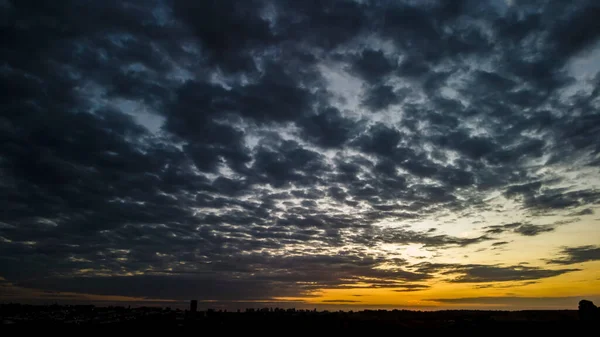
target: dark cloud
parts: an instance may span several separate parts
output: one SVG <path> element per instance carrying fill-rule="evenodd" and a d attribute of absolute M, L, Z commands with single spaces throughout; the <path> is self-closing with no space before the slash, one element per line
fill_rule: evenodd
<path fill-rule="evenodd" d="M 593 215 L 594 213 L 593 209 L 589 208 L 585 208 L 585 209 L 568 214 L 568 216 L 580 216 L 589 215 Z"/>
<path fill-rule="evenodd" d="M 302 41 L 314 47 L 330 50 L 354 39 L 367 31 L 369 23 L 367 13 L 368 8 L 365 4 L 336 0 L 327 0 L 320 3 L 308 2 L 285 1 L 273 3 L 281 17 L 277 20 L 276 30 L 292 41 Z"/>
<path fill-rule="evenodd" d="M 436 272 L 446 276 L 459 275 L 448 279 L 449 282 L 456 283 L 504 282 L 509 281 L 537 280 L 560 275 L 570 272 L 577 271 L 580 269 L 561 269 L 555 270 L 519 265 L 515 266 L 485 265 L 469 264 L 465 265 L 453 264 L 437 264 L 424 262 L 413 266 L 416 271 L 424 273 L 432 273 Z"/>
<path fill-rule="evenodd" d="M 554 228 L 549 226 L 538 226 L 530 224 L 524 224 L 513 230 L 515 231 L 513 232 L 526 236 L 535 236 L 545 232 L 549 232 L 554 231 Z"/>
<path fill-rule="evenodd" d="M 329 107 L 316 114 L 308 116 L 298 122 L 298 124 L 302 129 L 303 135 L 314 143 L 324 147 L 340 147 L 353 137 L 358 127 L 357 123 L 343 117 L 337 108 Z"/>
<path fill-rule="evenodd" d="M 190 268 L 180 263 L 180 267 L 176 270 L 163 271 L 149 270 L 145 275 L 98 277 L 52 277 L 41 279 L 22 281 L 17 285 L 25 287 L 98 294 L 171 299 L 185 299 L 191 296 L 209 300 L 262 300 L 274 297 L 295 296 L 311 296 L 313 291 L 321 287 L 338 288 L 363 288 L 366 284 L 370 287 L 395 287 L 405 281 L 416 281 L 428 279 L 429 275 L 405 271 L 401 269 L 386 270 L 374 268 L 386 260 L 364 256 L 360 257 L 347 254 L 336 256 L 319 255 L 288 257 L 283 258 L 264 255 L 241 256 L 231 259 L 213 260 Z M 183 253 L 178 257 L 179 262 L 194 258 Z M 162 257 L 152 254 L 156 260 L 166 260 L 172 257 Z M 257 269 L 264 272 L 257 273 Z"/>
<path fill-rule="evenodd" d="M 401 102 L 402 98 L 402 93 L 395 92 L 391 86 L 387 85 L 375 85 L 367 90 L 367 92 L 363 100 L 363 105 L 367 107 L 371 110 L 376 111 L 384 109 L 394 104 Z"/>
<path fill-rule="evenodd" d="M 26 283 L 22 285 L 39 287 L 61 291 L 73 291 L 83 293 L 91 293 L 105 295 L 124 295 L 128 296 L 173 299 L 185 299 L 191 297 L 196 297 L 209 300 L 237 300 L 264 299 L 275 295 L 284 294 L 293 295 L 292 289 L 284 289 L 280 286 L 277 292 L 270 288 L 273 284 L 260 281 L 249 281 L 222 280 L 194 278 L 172 275 L 145 275 L 141 276 L 82 277 L 68 279 L 66 285 L 56 279 L 49 279 L 31 284 Z"/>
<path fill-rule="evenodd" d="M 394 289 L 395 292 L 411 292 L 425 290 L 431 287 L 429 285 L 415 284 L 406 284 L 404 285 L 399 286 L 400 289 Z"/>
<path fill-rule="evenodd" d="M 319 183 L 320 178 L 327 168 L 327 165 L 322 154 L 304 148 L 294 141 L 284 141 L 280 147 L 274 150 L 262 148 L 256 152 L 254 164 L 252 168 L 256 175 L 253 179 L 258 183 L 267 183 L 274 187 L 283 187 L 291 183 L 297 184 L 299 186 L 313 186 Z"/>
<path fill-rule="evenodd" d="M 564 52 L 563 57 L 567 57 L 588 48 L 594 42 L 600 38 L 600 27 L 593 17 L 600 12 L 600 8 L 596 5 L 587 7 L 582 6 L 574 9 L 569 13 L 563 16 L 550 31 L 550 40 L 554 42 L 553 46 L 557 52 Z"/>
<path fill-rule="evenodd" d="M 529 196 L 535 194 L 539 191 L 543 184 L 539 181 L 528 183 L 526 184 L 509 186 L 504 193 L 507 197 L 511 197 L 519 195 Z"/>
<path fill-rule="evenodd" d="M 488 138 L 477 136 L 474 137 L 461 132 L 455 132 L 448 135 L 445 135 L 437 139 L 437 144 L 441 146 L 445 146 L 460 152 L 469 158 L 474 159 L 479 159 L 486 155 L 491 153 L 497 146 Z"/>
<path fill-rule="evenodd" d="M 185 23 L 210 55 L 211 62 L 228 71 L 253 71 L 256 66 L 250 54 L 253 50 L 266 47 L 275 42 L 276 36 L 271 30 L 269 21 L 261 17 L 260 12 L 262 5 L 260 1 L 252 1 L 243 3 L 229 0 L 217 2 L 204 2 L 198 3 L 194 1 L 182 0 L 175 0 L 172 6 L 175 15 Z"/>
<path fill-rule="evenodd" d="M 520 223 L 512 223 L 501 225 L 495 225 L 484 227 L 486 234 L 490 234 L 492 235 L 496 234 L 500 234 L 508 232 L 513 232 L 525 236 L 535 236 L 541 234 L 545 232 L 549 232 L 554 231 L 555 228 L 553 226 L 545 225 L 535 225 L 527 223 Z"/>
<path fill-rule="evenodd" d="M 524 206 L 529 208 L 541 210 L 557 210 L 568 209 L 580 206 L 594 204 L 598 203 L 600 200 L 600 192 L 595 190 L 587 189 L 589 190 L 584 190 L 565 192 L 561 191 L 549 190 L 545 191 L 540 194 L 526 197 L 524 200 Z"/>
<path fill-rule="evenodd" d="M 491 234 L 499 234 L 503 233 L 508 230 L 513 230 L 521 226 L 523 224 L 518 222 L 516 223 L 512 223 L 501 225 L 495 225 L 484 227 L 485 230 L 486 228 L 486 233 Z"/>
<path fill-rule="evenodd" d="M 572 271 L 517 267 L 466 265 L 408 268 L 404 262 L 374 253 L 381 244 L 416 245 L 433 252 L 449 247 L 461 248 L 493 240 L 496 234 L 538 235 L 575 220 L 558 220 L 553 225 L 489 224 L 480 237 L 448 235 L 466 230 L 439 218 L 497 210 L 495 202 L 504 198 L 526 215 L 589 216 L 600 201 L 600 193 L 592 177 L 598 165 L 599 144 L 598 87 L 600 77 L 590 64 L 585 65 L 586 81 L 569 69 L 575 59 L 592 55 L 600 34 L 595 18 L 599 8 L 594 1 L 543 3 L 505 6 L 496 1 L 444 1 L 423 3 L 412 1 L 196 1 L 188 0 L 60 1 L 51 5 L 36 1 L 4 1 L 0 8 L 2 35 L 0 145 L 0 194 L 4 197 L 0 222 L 0 275 L 12 284 L 48 290 L 180 299 L 196 295 L 225 301 L 270 299 L 279 296 L 309 296 L 319 288 L 385 287 L 402 291 L 427 289 L 418 283 L 454 269 L 456 283 L 538 279 Z M 565 264 L 594 260 L 592 247 L 567 248 L 553 263 Z M 414 222 L 433 223 L 437 231 L 412 228 Z"/>
<path fill-rule="evenodd" d="M 399 142 L 402 138 L 402 134 L 397 129 L 381 124 L 376 124 L 369 129 L 367 134 L 364 135 L 356 141 L 357 146 L 363 151 L 367 153 L 388 157 L 393 155 L 401 149 L 398 149 Z"/>
<path fill-rule="evenodd" d="M 386 75 L 390 73 L 394 69 L 394 65 L 393 61 L 387 58 L 382 51 L 370 50 L 369 49 L 363 51 L 359 57 L 354 62 L 352 66 L 352 71 L 370 83 L 378 83 L 382 81 Z"/>
<path fill-rule="evenodd" d="M 527 282 L 523 282 L 512 284 L 483 284 L 474 286 L 475 289 L 485 289 L 489 288 L 500 289 L 505 289 L 524 286 L 535 284 L 539 283 L 539 281 L 525 281 Z"/>
<path fill-rule="evenodd" d="M 374 237 L 379 241 L 387 243 L 402 244 L 408 244 L 415 243 L 424 245 L 426 247 L 439 247 L 456 245 L 462 247 L 477 244 L 491 239 L 486 236 L 467 238 L 462 238 L 439 234 L 435 235 L 430 232 L 424 233 L 417 232 L 410 230 L 382 230 L 379 236 Z"/>
<path fill-rule="evenodd" d="M 549 263 L 566 265 L 600 260 L 600 247 L 588 245 L 588 246 L 571 247 L 567 247 L 561 250 L 559 258 L 548 260 Z"/>

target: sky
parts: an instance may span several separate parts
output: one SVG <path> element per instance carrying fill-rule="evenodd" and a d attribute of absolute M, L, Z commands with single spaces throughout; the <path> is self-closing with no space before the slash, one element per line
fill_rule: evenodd
<path fill-rule="evenodd" d="M 409 0 L 220 0 L 66 0 L 62 1 L 2 0 L 0 6 L 2 43 L 0 57 L 1 108 L 0 119 L 0 302 L 75 302 L 183 305 L 196 298 L 200 307 L 226 308 L 270 306 L 344 309 L 385 308 L 419 309 L 576 309 L 579 299 L 600 300 L 600 5 L 599 1 Z"/>

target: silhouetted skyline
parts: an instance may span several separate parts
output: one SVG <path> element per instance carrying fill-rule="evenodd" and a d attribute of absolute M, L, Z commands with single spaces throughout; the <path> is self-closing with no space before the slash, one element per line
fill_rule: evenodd
<path fill-rule="evenodd" d="M 96 325 L 109 325 L 113 327 L 160 328 L 187 327 L 216 330 L 221 332 L 234 330 L 248 332 L 272 330 L 283 331 L 314 330 L 333 329 L 337 332 L 364 329 L 373 332 L 394 328 L 403 331 L 412 330 L 423 331 L 432 330 L 449 332 L 454 331 L 520 331 L 563 331 L 567 329 L 571 332 L 593 328 L 600 322 L 600 311 L 591 301 L 581 300 L 577 310 L 548 310 L 516 311 L 462 310 L 421 311 L 401 310 L 321 311 L 316 310 L 271 308 L 250 308 L 234 311 L 208 309 L 200 312 L 160 307 L 130 307 L 118 306 L 98 307 L 91 305 L 53 305 L 43 306 L 15 304 L 0 304 L 0 320 L 3 325 L 12 324 L 20 327 L 31 326 L 39 327 L 46 326 L 71 325 L 89 326 Z"/>

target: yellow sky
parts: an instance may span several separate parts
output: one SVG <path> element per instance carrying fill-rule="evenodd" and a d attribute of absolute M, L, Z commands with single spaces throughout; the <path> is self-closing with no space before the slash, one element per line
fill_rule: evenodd
<path fill-rule="evenodd" d="M 346 301 L 361 301 L 353 303 L 362 304 L 388 306 L 421 306 L 446 308 L 461 307 L 457 305 L 424 300 L 426 299 L 484 297 L 566 297 L 587 295 L 592 296 L 598 296 L 600 287 L 600 262 L 591 262 L 577 265 L 582 271 L 569 273 L 541 280 L 538 283 L 520 286 L 521 282 L 496 282 L 492 284 L 497 287 L 477 289 L 473 283 L 453 283 L 436 280 L 420 283 L 432 286 L 431 288 L 419 291 L 403 292 L 396 292 L 392 289 L 375 289 L 371 288 L 357 289 L 324 289 L 320 296 L 309 300 L 312 303 L 329 303 L 333 300 Z"/>

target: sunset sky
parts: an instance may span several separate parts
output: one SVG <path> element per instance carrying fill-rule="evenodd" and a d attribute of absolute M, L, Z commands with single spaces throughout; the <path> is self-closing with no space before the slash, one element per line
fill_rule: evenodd
<path fill-rule="evenodd" d="M 506 309 L 553 308 L 576 309 L 580 298 L 600 302 L 600 3 L 596 0 L 552 1 L 516 0 L 239 0 L 66 0 L 60 1 L 0 0 L 1 25 L 0 196 L 0 302 L 184 305 L 191 299 L 199 299 L 199 308 L 296 307 L 336 309 L 393 308 L 428 310 L 452 308 Z"/>

